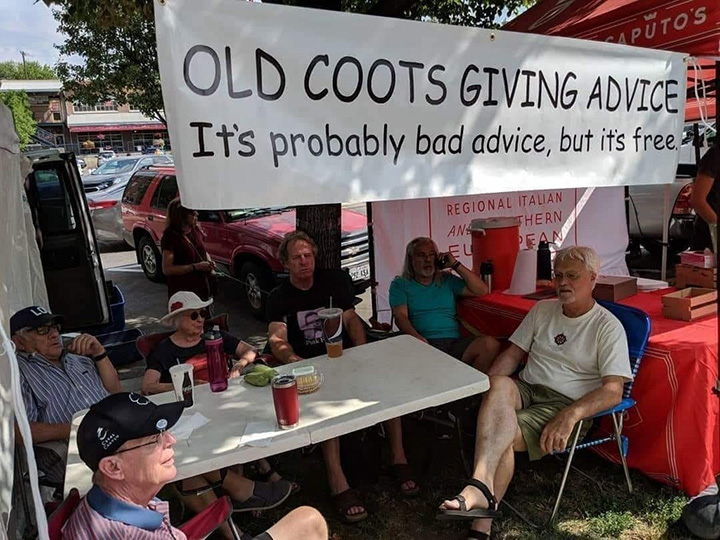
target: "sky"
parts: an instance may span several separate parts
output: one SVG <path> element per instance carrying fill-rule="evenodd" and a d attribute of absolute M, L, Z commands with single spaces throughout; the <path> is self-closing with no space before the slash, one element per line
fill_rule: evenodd
<path fill-rule="evenodd" d="M 20 49 L 28 53 L 27 60 L 37 61 L 44 64 L 53 65 L 58 61 L 59 55 L 53 44 L 64 42 L 62 35 L 57 32 L 57 24 L 50 10 L 42 1 L 28 0 L 0 0 L 0 61 L 22 61 Z"/>

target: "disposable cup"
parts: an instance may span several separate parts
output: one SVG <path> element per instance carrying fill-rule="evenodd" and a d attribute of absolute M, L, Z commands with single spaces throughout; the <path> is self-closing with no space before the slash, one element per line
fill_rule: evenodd
<path fill-rule="evenodd" d="M 327 353 L 329 358 L 334 358 L 341 357 L 343 353 L 342 328 L 342 320 L 343 310 L 339 308 L 328 308 L 318 311 L 318 316 L 322 321 L 323 331 L 323 335 L 326 346 Z"/>
<path fill-rule="evenodd" d="M 183 401 L 185 408 L 191 408 L 194 404 L 194 387 L 193 374 L 194 366 L 188 363 L 175 365 L 169 369 L 177 401 Z"/>

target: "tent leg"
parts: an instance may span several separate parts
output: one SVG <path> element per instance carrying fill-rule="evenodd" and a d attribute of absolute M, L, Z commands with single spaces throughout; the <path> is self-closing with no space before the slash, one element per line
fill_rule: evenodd
<path fill-rule="evenodd" d="M 670 199 L 670 185 L 664 185 L 663 210 L 663 224 L 664 222 L 663 230 L 661 268 L 661 280 L 666 282 L 667 270 L 667 263 L 669 234 L 670 218 L 669 197 Z"/>

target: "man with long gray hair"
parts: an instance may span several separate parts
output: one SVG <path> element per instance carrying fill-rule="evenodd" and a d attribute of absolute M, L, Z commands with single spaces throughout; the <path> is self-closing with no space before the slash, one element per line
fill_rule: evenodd
<path fill-rule="evenodd" d="M 621 403 L 624 382 L 632 379 L 626 335 L 620 321 L 593 300 L 592 294 L 600 266 L 599 258 L 592 248 L 574 246 L 558 251 L 554 262 L 554 278 L 558 299 L 540 301 L 531 309 L 510 339 L 510 347 L 500 354 L 490 368 L 491 386 L 482 403 L 478 416 L 474 472 L 461 493 L 443 502 L 439 519 L 474 519 L 468 538 L 489 539 L 492 519 L 498 516 L 497 507 L 513 476 L 515 452 L 528 452 L 530 460 L 536 460 L 547 454 L 564 450 L 578 421 Z M 526 355 L 528 360 L 517 381 L 509 378 Z"/>
<path fill-rule="evenodd" d="M 460 296 L 481 296 L 488 293 L 488 288 L 481 278 L 466 267 L 450 253 L 439 253 L 436 244 L 431 238 L 417 237 L 407 244 L 401 277 L 396 277 L 390 285 L 389 299 L 396 325 L 403 333 L 411 335 L 482 371 L 486 371 L 499 351 L 499 342 L 490 336 L 461 337 L 456 310 L 456 299 Z M 458 274 L 454 275 L 448 269 Z"/>

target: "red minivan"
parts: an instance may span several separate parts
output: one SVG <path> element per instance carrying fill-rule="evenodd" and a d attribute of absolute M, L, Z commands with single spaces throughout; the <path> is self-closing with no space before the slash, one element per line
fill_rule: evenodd
<path fill-rule="evenodd" d="M 294 207 L 274 207 L 235 210 L 199 211 L 199 224 L 205 234 L 205 248 L 222 270 L 242 281 L 248 303 L 255 313 L 263 316 L 266 295 L 287 272 L 277 258 L 277 250 L 284 234 L 295 229 L 296 218 Z M 174 166 L 155 166 L 138 172 L 130 179 L 123 194 L 121 208 L 125 240 L 135 248 L 138 261 L 146 275 L 151 281 L 163 281 L 159 244 L 165 225 L 166 208 L 171 200 L 179 195 Z M 369 247 L 366 215 L 343 208 L 342 215 L 342 266 L 353 278 L 356 294 L 364 292 L 370 286 Z"/>

